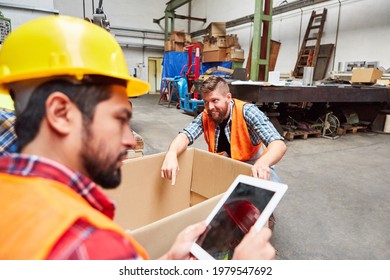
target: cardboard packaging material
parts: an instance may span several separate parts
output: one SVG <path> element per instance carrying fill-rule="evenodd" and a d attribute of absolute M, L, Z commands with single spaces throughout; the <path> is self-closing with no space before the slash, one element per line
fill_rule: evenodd
<path fill-rule="evenodd" d="M 180 52 L 184 51 L 184 43 L 180 42 L 170 41 L 166 41 L 164 44 L 164 51 L 166 52 L 171 51 Z"/>
<path fill-rule="evenodd" d="M 126 157 L 127 159 L 131 159 L 141 157 L 143 156 L 143 150 L 127 150 L 127 154 Z"/>
<path fill-rule="evenodd" d="M 194 206 L 185 209 L 158 221 L 128 232 L 130 234 L 147 250 L 151 259 L 157 259 L 166 253 L 172 246 L 177 236 L 185 227 L 203 220 L 208 216 L 221 198 L 223 194 L 220 194 Z"/>
<path fill-rule="evenodd" d="M 218 72 L 222 72 L 227 74 L 232 75 L 234 71 L 233 69 L 226 68 L 221 66 L 217 66 L 217 70 Z"/>
<path fill-rule="evenodd" d="M 376 79 L 381 79 L 383 72 L 380 70 L 373 68 L 354 68 L 352 72 L 351 82 L 354 83 L 374 83 L 378 80 Z"/>
<path fill-rule="evenodd" d="M 203 44 L 203 52 L 216 51 L 220 50 L 220 48 L 215 44 L 213 44 L 209 41 L 205 41 Z"/>
<path fill-rule="evenodd" d="M 203 51 L 202 56 L 202 62 L 211 62 L 226 61 L 226 49 L 217 49 L 219 50 L 207 51 Z"/>
<path fill-rule="evenodd" d="M 170 41 L 165 41 L 164 46 L 164 51 L 170 51 L 174 50 L 174 41 L 172 41 L 168 40 Z"/>
<path fill-rule="evenodd" d="M 228 61 L 239 62 L 243 62 L 245 61 L 244 54 L 244 50 L 242 49 L 237 49 L 233 47 L 226 49 L 226 60 Z"/>
<path fill-rule="evenodd" d="M 145 156 L 124 161 L 122 169 L 122 184 L 115 190 L 104 190 L 117 206 L 116 216 L 114 220 L 136 238 L 148 251 L 152 258 L 157 258 L 169 250 L 179 232 L 187 226 L 205 219 L 212 209 L 217 203 L 220 195 L 224 193 L 230 185 L 239 174 L 251 175 L 251 165 L 194 148 L 188 148 L 179 158 L 180 171 L 177 177 L 176 185 L 172 186 L 170 180 L 162 179 L 160 169 L 166 153 Z"/>
<path fill-rule="evenodd" d="M 216 37 L 212 37 L 213 39 L 213 40 L 217 46 L 217 47 L 221 48 L 225 48 L 227 47 L 226 44 L 226 37 L 224 36 L 220 36 Z"/>
<path fill-rule="evenodd" d="M 383 79 L 379 79 L 375 82 L 378 84 L 385 86 L 390 86 L 390 80 Z"/>
<path fill-rule="evenodd" d="M 240 49 L 241 47 L 238 41 L 238 38 L 236 34 L 228 34 L 230 35 L 226 35 L 226 47 L 230 48 L 233 47 L 237 49 Z"/>
<path fill-rule="evenodd" d="M 179 42 L 184 43 L 186 38 L 186 35 L 184 31 L 175 31 L 171 33 L 170 38 L 171 41 Z"/>
<path fill-rule="evenodd" d="M 207 28 L 209 35 L 209 36 L 213 36 L 217 37 L 218 36 L 225 36 L 226 34 L 226 22 L 211 22 Z"/>

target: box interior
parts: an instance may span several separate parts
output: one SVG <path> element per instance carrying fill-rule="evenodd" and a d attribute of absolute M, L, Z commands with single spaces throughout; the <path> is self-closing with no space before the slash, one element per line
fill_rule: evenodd
<path fill-rule="evenodd" d="M 170 180 L 161 178 L 160 170 L 166 153 L 145 156 L 124 161 L 122 168 L 122 183 L 118 188 L 111 190 L 104 190 L 114 202 L 117 208 L 114 221 L 137 239 L 148 251 L 152 258 L 158 257 L 168 250 L 179 232 L 189 225 L 204 220 L 217 203 L 220 197 L 239 174 L 251 175 L 251 165 L 194 148 L 189 148 L 178 158 L 180 169 L 176 182 L 173 187 Z"/>

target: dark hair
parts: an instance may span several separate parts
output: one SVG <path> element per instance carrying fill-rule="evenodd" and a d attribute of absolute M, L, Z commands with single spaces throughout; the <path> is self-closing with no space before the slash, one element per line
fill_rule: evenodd
<path fill-rule="evenodd" d="M 202 95 L 209 93 L 218 89 L 223 93 L 227 93 L 229 92 L 229 88 L 227 83 L 224 78 L 223 78 L 219 76 L 211 76 L 206 80 L 202 82 L 200 89 Z"/>
<path fill-rule="evenodd" d="M 126 86 L 126 82 L 116 79 L 99 77 L 101 79 L 92 78 L 79 84 L 75 84 L 66 80 L 52 80 L 44 83 L 36 88 L 33 92 L 24 111 L 19 114 L 16 119 L 15 128 L 19 143 L 19 152 L 29 143 L 35 138 L 39 130 L 40 125 L 46 112 L 45 109 L 45 103 L 48 97 L 53 93 L 58 91 L 64 93 L 78 108 L 82 114 L 84 124 L 87 124 L 91 122 L 93 118 L 96 105 L 101 102 L 110 98 L 112 93 L 107 89 L 112 85 L 117 84 Z"/>

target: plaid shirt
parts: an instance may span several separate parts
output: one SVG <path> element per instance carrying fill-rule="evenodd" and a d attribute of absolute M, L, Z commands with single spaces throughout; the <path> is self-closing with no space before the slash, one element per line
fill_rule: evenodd
<path fill-rule="evenodd" d="M 278 132 L 265 114 L 258 109 L 256 105 L 252 104 L 245 104 L 243 107 L 243 114 L 245 119 L 252 144 L 255 146 L 263 142 L 267 147 L 273 140 L 283 140 L 283 138 Z M 180 131 L 180 132 L 185 134 L 189 140 L 191 145 L 203 132 L 202 115 L 205 113 L 203 112 L 197 116 L 187 127 Z M 234 101 L 230 101 L 230 115 L 226 126 L 224 132 L 230 144 L 231 122 L 232 114 L 234 103 Z M 220 133 L 220 127 L 217 125 L 215 133 L 215 150 L 218 150 L 218 140 Z"/>
<path fill-rule="evenodd" d="M 117 233 L 109 230 L 98 229 L 83 219 L 79 219 L 76 223 L 71 226 L 58 241 L 50 253 L 47 259 L 140 259 L 134 248 L 129 241 Z M 0 158 L 0 173 L 5 173 L 20 176 L 40 177 L 56 181 L 68 186 L 86 200 L 91 206 L 110 218 L 113 218 L 115 209 L 114 205 L 111 201 L 100 189 L 97 185 L 88 178 L 54 161 L 45 158 L 34 156 L 29 156 L 17 153 Z"/>
<path fill-rule="evenodd" d="M 13 111 L 9 111 L 4 109 L 0 109 L 0 156 L 10 154 L 8 153 L 13 153 L 17 151 L 17 139 L 14 128 L 15 121 L 16 119 Z"/>

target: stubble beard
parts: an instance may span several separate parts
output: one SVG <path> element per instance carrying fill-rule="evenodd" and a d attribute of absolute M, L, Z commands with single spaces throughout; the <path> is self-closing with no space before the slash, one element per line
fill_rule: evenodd
<path fill-rule="evenodd" d="M 209 117 L 212 119 L 216 126 L 217 126 L 222 123 L 225 119 L 228 111 L 228 106 L 225 107 L 227 108 L 216 110 L 213 112 L 218 112 L 218 116 L 217 117 L 213 116 L 212 112 L 210 111 L 207 112 Z"/>
<path fill-rule="evenodd" d="M 113 161 L 109 154 L 105 153 L 105 145 L 100 145 L 95 149 L 89 144 L 92 143 L 93 136 L 89 128 L 90 127 L 85 126 L 83 131 L 82 142 L 82 148 L 80 152 L 80 156 L 84 167 L 90 179 L 100 186 L 105 189 L 113 189 L 119 186 L 121 182 L 121 169 L 117 167 L 117 164 L 126 153 L 126 151 L 122 151 Z"/>

